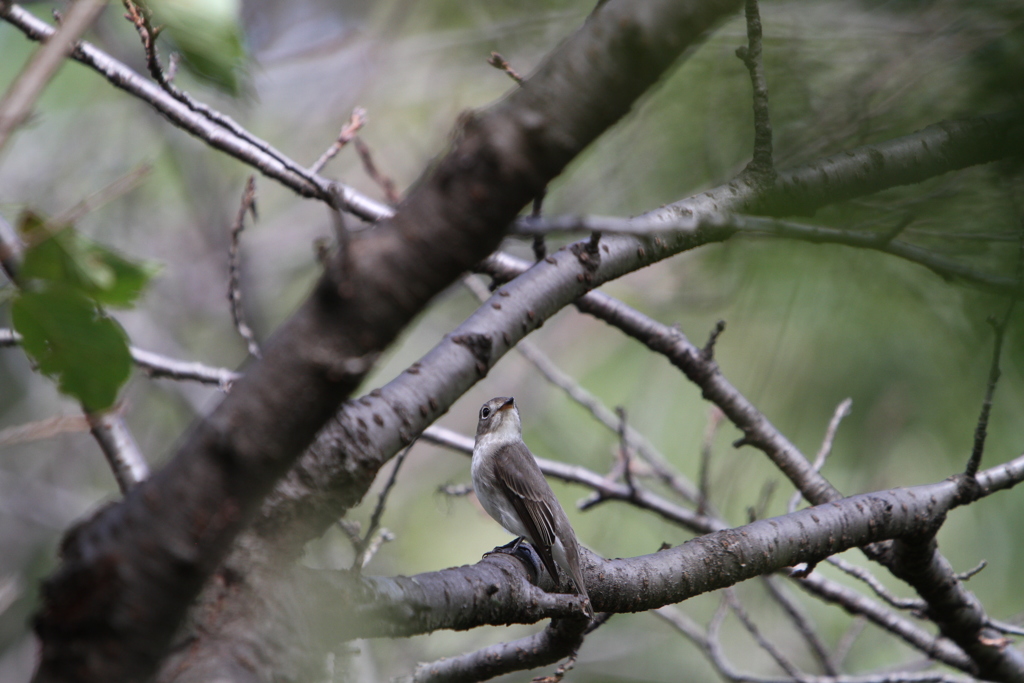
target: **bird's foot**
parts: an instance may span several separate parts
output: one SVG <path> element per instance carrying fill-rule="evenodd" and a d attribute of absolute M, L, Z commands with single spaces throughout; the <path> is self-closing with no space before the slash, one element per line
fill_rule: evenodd
<path fill-rule="evenodd" d="M 535 584 L 543 569 L 542 561 L 539 555 L 529 542 L 524 542 L 524 537 L 519 537 L 502 546 L 497 547 L 490 551 L 484 553 L 484 557 L 493 554 L 505 554 L 514 556 L 520 560 L 527 568 L 531 574 L 530 580 Z"/>

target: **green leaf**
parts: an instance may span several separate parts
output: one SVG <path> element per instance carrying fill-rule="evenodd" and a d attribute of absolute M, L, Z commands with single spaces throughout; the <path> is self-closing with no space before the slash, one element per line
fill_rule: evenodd
<path fill-rule="evenodd" d="M 113 406 L 119 390 L 131 373 L 131 359 L 127 336 L 118 323 L 104 314 L 91 299 L 76 291 L 61 287 L 53 287 L 37 291 L 23 291 L 12 303 L 12 320 L 15 330 L 22 335 L 22 346 L 41 372 L 57 380 L 60 391 L 79 400 L 87 410 L 96 411 Z"/>
<path fill-rule="evenodd" d="M 244 46 L 240 21 L 240 0 L 150 0 L 145 4 L 153 10 L 155 22 L 163 26 L 183 58 L 183 64 L 194 75 L 233 95 L 241 93 L 247 56 Z"/>
<path fill-rule="evenodd" d="M 132 261 L 114 251 L 83 236 L 69 226 L 49 236 L 38 234 L 43 229 L 35 224 L 35 216 L 30 216 L 21 220 L 22 232 L 37 241 L 26 250 L 19 277 L 25 283 L 35 280 L 58 284 L 77 291 L 101 304 L 124 307 L 132 305 L 150 279 L 158 270 L 154 263 Z"/>

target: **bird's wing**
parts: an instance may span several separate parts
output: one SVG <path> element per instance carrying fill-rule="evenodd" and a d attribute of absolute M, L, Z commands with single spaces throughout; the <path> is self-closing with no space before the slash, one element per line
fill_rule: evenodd
<path fill-rule="evenodd" d="M 497 456 L 505 461 L 505 466 L 495 468 L 500 491 L 504 494 L 512 505 L 530 536 L 529 540 L 536 549 L 553 580 L 558 583 L 558 575 L 551 548 L 555 541 L 555 512 L 546 501 L 554 501 L 558 504 L 550 487 L 525 444 L 521 442 L 500 447 Z"/>

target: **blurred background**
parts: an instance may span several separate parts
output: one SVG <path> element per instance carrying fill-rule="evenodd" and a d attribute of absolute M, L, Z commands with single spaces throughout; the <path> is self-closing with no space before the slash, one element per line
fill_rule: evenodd
<path fill-rule="evenodd" d="M 715 351 L 723 373 L 809 457 L 817 451 L 833 410 L 847 396 L 854 402 L 823 473 L 847 494 L 938 481 L 961 469 L 969 452 L 991 359 L 993 334 L 985 319 L 1005 312 L 1006 300 L 887 255 L 856 249 L 769 239 L 736 239 L 667 260 L 603 288 L 702 344 L 718 319 L 728 323 Z M 229 10 L 244 49 L 236 96 L 182 68 L 175 82 L 300 162 L 309 165 L 331 144 L 355 106 L 366 108 L 368 123 L 360 133 L 378 167 L 404 191 L 445 147 L 459 113 L 497 100 L 515 84 L 485 61 L 497 50 L 524 76 L 585 19 L 594 0 L 391 1 L 251 0 Z M 46 91 L 32 117 L 0 155 L 0 215 L 13 223 L 24 209 L 54 215 L 128 175 L 133 188 L 79 220 L 80 231 L 133 257 L 157 260 L 163 268 L 136 309 L 115 313 L 136 346 L 177 358 L 237 369 L 246 359 L 245 345 L 234 331 L 226 297 L 228 234 L 250 169 L 188 136 L 81 64 L 67 63 Z M 858 2 L 763 2 L 764 50 L 778 166 L 785 168 L 851 147 L 910 133 L 935 121 L 1020 107 L 1024 68 L 1024 6 L 1012 1 L 866 1 Z M 748 161 L 753 137 L 749 78 L 733 51 L 747 40 L 740 18 L 725 23 L 549 188 L 544 212 L 633 215 L 728 181 Z M 35 658 L 28 620 L 36 607 L 38 582 L 52 570 L 59 538 L 72 522 L 119 495 L 96 444 L 75 418 L 81 410 L 33 370 L 20 348 L 5 348 L 0 360 L 0 681 L 27 680 Z M 834 227 L 883 230 L 908 221 L 901 237 L 988 274 L 1013 275 L 1017 266 L 1024 186 L 1016 164 L 983 166 L 827 208 L 805 221 Z M 608 407 L 624 406 L 631 421 L 682 474 L 696 481 L 710 412 L 699 391 L 665 361 L 611 328 L 567 308 L 528 339 Z M 469 497 L 448 497 L 440 487 L 470 483 L 468 457 L 420 443 L 402 467 L 381 523 L 395 534 L 365 569 L 378 575 L 413 574 L 471 562 L 509 538 Z M 249 322 L 263 340 L 300 302 L 319 272 L 313 242 L 331 235 L 326 208 L 259 177 L 259 219 L 242 234 L 242 289 Z M 471 436 L 480 403 L 494 395 L 515 395 L 522 413 L 526 442 L 537 455 L 607 472 L 615 461 L 617 438 L 513 351 L 439 422 Z M 1013 620 L 1024 608 L 1018 568 L 1024 561 L 1024 494 L 1010 490 L 952 514 L 939 536 L 940 547 L 959 572 L 990 563 L 969 585 L 997 619 Z M 718 680 L 699 650 L 650 614 L 618 615 L 586 640 L 571 678 L 590 681 Z M 121 395 L 126 418 L 150 464 L 162 463 L 189 422 L 220 400 L 218 389 L 136 374 Z M 739 526 L 767 495 L 763 516 L 783 514 L 792 489 L 759 452 L 731 447 L 739 432 L 725 423 L 711 439 L 710 496 L 725 518 Z M 607 558 L 645 554 L 692 536 L 648 513 L 610 502 L 580 513 L 574 506 L 588 491 L 552 482 L 583 543 Z M 336 680 L 373 681 L 408 672 L 420 662 L 537 632 L 535 625 L 358 642 L 351 671 Z M 1021 327 L 1014 321 L 1008 334 L 983 468 L 1017 456 L 1024 449 Z M 456 284 L 410 327 L 366 382 L 366 392 L 401 372 L 476 308 L 476 298 Z M 795 661 L 816 671 L 803 643 L 758 581 L 738 587 L 746 608 Z M 144 74 L 146 68 L 136 32 L 113 2 L 87 39 Z M 854 640 L 845 669 L 855 674 L 920 659 L 870 625 Z M 726 653 L 741 670 L 780 673 L 732 617 L 723 628 Z M 37 44 L 0 22 L 0 89 L 7 89 Z M 383 201 L 384 197 L 349 146 L 323 172 Z M 316 567 L 349 567 L 353 557 L 340 530 L 311 545 L 305 561 Z M 843 612 L 800 597 L 829 645 L 836 644 L 854 621 Z M 721 598 L 707 594 L 679 607 L 705 624 Z M 376 501 L 376 488 L 351 517 L 366 522 Z M 508 239 L 507 249 L 528 256 L 528 242 Z M 52 2 L 26 5 L 48 21 Z M 910 594 L 880 570 L 876 574 L 902 596 Z M 0 327 L 10 327 L 8 306 L 0 302 Z M 818 570 L 848 582 L 829 567 Z"/>

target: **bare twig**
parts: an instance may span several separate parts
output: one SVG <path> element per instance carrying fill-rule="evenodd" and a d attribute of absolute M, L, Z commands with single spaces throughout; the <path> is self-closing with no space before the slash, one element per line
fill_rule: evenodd
<path fill-rule="evenodd" d="M 532 246 L 533 253 L 536 261 L 540 261 L 546 257 L 547 253 L 547 249 L 544 235 L 539 234 L 534 236 Z M 542 214 L 543 203 L 546 196 L 546 188 L 535 197 L 533 201 L 530 215 L 531 219 L 539 219 Z"/>
<path fill-rule="evenodd" d="M 978 470 L 983 455 L 994 392 L 1000 376 L 1000 358 L 1004 338 L 1016 301 L 1015 296 L 1010 302 L 1001 320 L 989 319 L 995 333 L 994 346 L 990 368 L 984 399 L 975 430 L 972 452 L 965 469 L 965 476 L 973 480 Z"/>
<path fill-rule="evenodd" d="M 415 443 L 415 439 L 409 446 L 396 456 L 393 468 L 379 496 L 368 526 L 361 543 L 361 549 L 353 565 L 353 569 L 361 569 L 369 559 L 367 555 L 369 550 L 372 546 L 371 539 L 378 529 L 382 515 L 385 509 L 388 496 L 396 482 L 399 470 Z M 383 540 L 391 540 L 389 537 Z"/>
<path fill-rule="evenodd" d="M 710 466 L 712 454 L 712 449 L 714 438 L 725 416 L 718 407 L 712 404 L 708 410 L 708 419 L 702 440 L 700 465 L 698 481 L 699 485 L 699 497 L 697 509 L 698 514 L 707 514 L 710 503 L 709 497 L 710 483 Z"/>
<path fill-rule="evenodd" d="M 655 235 L 670 233 L 690 233 L 709 228 L 721 228 L 752 236 L 778 237 L 820 244 L 829 243 L 873 250 L 892 255 L 923 266 L 945 279 L 956 278 L 968 283 L 998 292 L 1010 294 L 1021 291 L 1021 286 L 1016 278 L 986 273 L 932 251 L 904 241 L 887 239 L 885 234 L 862 230 L 846 230 L 755 216 L 739 215 L 714 215 L 697 218 L 688 214 L 671 218 L 630 218 L 570 215 L 544 218 L 523 217 L 513 224 L 512 233 L 535 236 L 556 233 L 587 233 L 597 230 L 610 234 Z"/>
<path fill-rule="evenodd" d="M 865 617 L 858 615 L 853 619 L 848 627 L 839 639 L 829 659 L 829 664 L 832 669 L 838 671 L 842 669 L 844 663 L 857 639 L 863 631 L 868 622 Z"/>
<path fill-rule="evenodd" d="M 734 589 L 728 588 L 723 591 L 724 598 L 732 610 L 740 620 L 744 627 L 751 635 L 762 649 L 790 676 L 797 680 L 802 679 L 802 672 L 770 641 L 766 638 L 750 616 L 742 606 Z"/>
<path fill-rule="evenodd" d="M 558 683 L 564 678 L 565 674 L 572 670 L 575 666 L 577 659 L 578 653 L 575 649 L 563 663 L 558 666 L 552 675 L 539 676 L 532 679 L 531 683 Z"/>
<path fill-rule="evenodd" d="M 65 433 L 83 432 L 89 429 L 89 424 L 84 415 L 68 415 L 64 416 L 57 416 L 24 424 L 17 425 L 0 430 L 0 446 L 7 446 L 19 443 L 45 439 Z"/>
<path fill-rule="evenodd" d="M 486 62 L 495 68 L 503 71 L 513 80 L 518 84 L 522 85 L 524 81 L 522 77 L 508 62 L 502 55 L 496 52 L 491 52 L 490 56 Z"/>
<path fill-rule="evenodd" d="M 746 169 L 768 187 L 774 182 L 776 176 L 772 156 L 772 133 L 768 105 L 768 92 L 762 57 L 762 27 L 757 0 L 746 0 L 745 11 L 748 39 L 748 45 L 737 49 L 736 54 L 744 63 L 749 73 L 753 90 L 753 103 L 755 138 L 753 148 L 753 157 Z"/>
<path fill-rule="evenodd" d="M 360 137 L 354 137 L 354 144 L 362 162 L 364 169 L 367 174 L 382 190 L 388 202 L 393 205 L 397 204 L 400 198 L 393 180 L 388 176 L 380 172 L 374 162 L 370 148 L 366 144 Z"/>
<path fill-rule="evenodd" d="M 143 369 L 151 378 L 164 378 L 185 381 L 195 381 L 206 384 L 215 384 L 223 391 L 228 391 L 232 383 L 241 377 L 240 374 L 229 369 L 210 366 L 198 362 L 182 361 L 130 346 L 130 352 L 136 365 Z"/>
<path fill-rule="evenodd" d="M 341 149 L 355 138 L 356 134 L 366 123 L 366 110 L 360 107 L 356 107 L 343 127 L 334 143 L 325 151 L 309 169 L 310 172 L 316 174 L 320 172 L 330 159 L 339 153 Z"/>
<path fill-rule="evenodd" d="M 812 653 L 826 674 L 831 676 L 838 675 L 839 671 L 834 665 L 827 647 L 819 635 L 811 618 L 801 607 L 797 601 L 792 598 L 774 576 L 766 575 L 762 578 L 771 596 L 780 606 L 790 619 L 798 631 L 807 643 Z"/>
<path fill-rule="evenodd" d="M 47 221 L 50 225 L 59 226 L 73 224 L 85 215 L 133 190 L 148 176 L 152 169 L 148 162 L 137 166 L 116 180 Z"/>
<path fill-rule="evenodd" d="M 665 621 L 692 642 L 705 653 L 713 666 L 725 679 L 737 683 L 795 683 L 792 677 L 774 678 L 750 675 L 736 671 L 726 659 L 718 640 L 718 634 L 728 609 L 724 600 L 714 614 L 706 632 L 697 623 L 674 607 L 664 607 L 651 612 Z M 975 679 L 935 672 L 914 672 L 906 671 L 884 672 L 856 675 L 816 676 L 803 674 L 796 680 L 800 683 L 967 683 Z"/>
<path fill-rule="evenodd" d="M 12 132 L 26 120 L 39 97 L 66 57 L 74 48 L 76 42 L 95 20 L 106 6 L 106 0 L 78 0 L 67 11 L 58 29 L 52 33 L 52 38 L 39 48 L 22 71 L 0 99 L 0 150 L 4 147 Z"/>
<path fill-rule="evenodd" d="M 353 569 L 360 570 L 366 566 L 372 559 L 383 544 L 395 540 L 395 535 L 386 528 L 379 528 L 371 537 L 364 539 L 361 550 L 353 565 Z"/>
<path fill-rule="evenodd" d="M 251 175 L 247 180 L 238 211 L 230 232 L 229 259 L 229 283 L 228 296 L 231 306 L 232 317 L 236 330 L 246 343 L 248 351 L 255 358 L 261 358 L 260 349 L 253 332 L 246 322 L 242 306 L 240 255 L 240 239 L 244 226 L 245 213 L 250 213 L 255 221 L 257 215 L 255 177 Z"/>
<path fill-rule="evenodd" d="M 92 433 L 102 450 L 123 494 L 149 475 L 149 468 L 134 439 L 124 422 L 116 407 L 101 413 L 85 413 Z"/>
<path fill-rule="evenodd" d="M 827 428 L 824 439 L 812 465 L 814 471 L 820 471 L 831 453 L 836 433 L 842 420 L 851 413 L 852 399 L 848 397 L 838 405 Z M 787 510 L 792 513 L 797 507 L 802 497 L 798 490 L 790 499 Z"/>
<path fill-rule="evenodd" d="M 1001 621 L 989 619 L 988 626 L 1002 633 L 1021 636 L 1024 636 L 1024 627 Z"/>
<path fill-rule="evenodd" d="M 826 578 L 819 572 L 814 572 L 806 577 L 794 580 L 795 585 L 820 599 L 836 604 L 851 615 L 862 616 L 877 626 L 898 637 L 908 644 L 931 658 L 971 674 L 976 670 L 972 661 L 962 650 L 948 639 L 934 636 L 910 620 L 887 609 L 881 604 L 848 587 Z"/>
<path fill-rule="evenodd" d="M 627 414 L 625 408 L 621 406 L 617 406 L 615 411 L 619 419 L 619 446 L 618 455 L 621 465 L 624 483 L 631 491 L 635 491 L 629 446 L 626 435 L 627 425 Z"/>
<path fill-rule="evenodd" d="M 987 567 L 988 563 L 986 560 L 981 560 L 976 566 L 969 570 L 957 574 L 957 579 L 961 581 L 967 581 L 982 571 Z"/>
<path fill-rule="evenodd" d="M 892 593 L 869 571 L 838 557 L 833 557 L 826 560 L 831 564 L 845 573 L 861 581 L 871 588 L 873 592 L 891 606 L 898 609 L 922 611 L 926 606 L 922 600 L 913 598 L 899 598 Z"/>
<path fill-rule="evenodd" d="M 410 680 L 414 683 L 465 681 L 480 681 L 506 673 L 534 668 L 553 663 L 565 657 L 574 655 L 581 642 L 588 623 L 587 619 L 553 619 L 542 632 L 514 641 L 495 645 L 470 653 L 419 665 Z"/>

